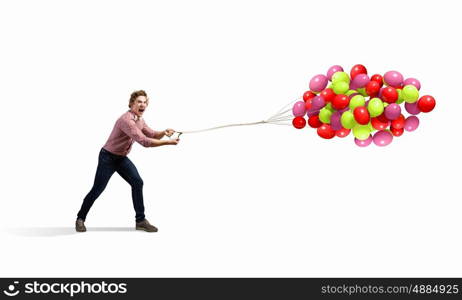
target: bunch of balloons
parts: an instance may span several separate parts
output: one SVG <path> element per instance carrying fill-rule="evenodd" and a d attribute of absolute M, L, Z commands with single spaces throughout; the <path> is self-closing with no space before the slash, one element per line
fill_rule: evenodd
<path fill-rule="evenodd" d="M 420 124 L 417 116 L 420 112 L 427 113 L 433 110 L 435 106 L 435 98 L 429 95 L 419 96 L 421 85 L 418 79 L 412 78 L 405 79 L 399 71 L 388 71 L 384 75 L 376 74 L 369 77 L 366 67 L 358 63 L 352 67 L 348 75 L 341 66 L 335 65 L 329 68 L 326 74 L 315 75 L 310 81 L 309 85 L 310 89 L 303 94 L 303 101 L 296 101 L 292 108 L 292 125 L 298 129 L 304 128 L 307 124 L 311 127 L 317 129 L 317 134 L 323 139 L 331 139 L 336 136 L 342 138 L 348 136 L 352 130 L 356 145 L 364 148 L 373 142 L 378 146 L 387 146 L 392 142 L 393 138 L 401 136 L 405 130 L 409 132 L 416 130 Z M 403 107 L 410 114 L 407 118 L 403 114 Z"/>

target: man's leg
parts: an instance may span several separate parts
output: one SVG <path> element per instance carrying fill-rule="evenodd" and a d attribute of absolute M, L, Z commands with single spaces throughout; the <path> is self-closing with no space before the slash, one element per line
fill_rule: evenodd
<path fill-rule="evenodd" d="M 117 169 L 117 171 L 123 179 L 127 181 L 131 185 L 132 191 L 132 196 L 133 204 L 136 214 L 136 222 L 140 222 L 145 219 L 143 197 L 143 181 L 138 172 L 135 166 L 128 157 L 125 157 L 120 164 Z"/>
<path fill-rule="evenodd" d="M 93 187 L 84 199 L 83 203 L 79 212 L 77 216 L 80 219 L 85 220 L 88 213 L 95 200 L 97 199 L 104 190 L 109 180 L 116 170 L 116 165 L 113 157 L 108 153 L 102 150 L 99 155 L 99 159 Z"/>

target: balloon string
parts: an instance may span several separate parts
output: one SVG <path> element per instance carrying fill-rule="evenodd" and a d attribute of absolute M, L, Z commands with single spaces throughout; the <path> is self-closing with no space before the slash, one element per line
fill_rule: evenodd
<path fill-rule="evenodd" d="M 272 122 L 267 124 L 277 125 L 292 126 L 292 124 L 286 123 Z"/>
<path fill-rule="evenodd" d="M 178 133 L 182 134 L 186 134 L 204 132 L 219 129 L 229 127 L 244 126 L 261 124 L 268 123 L 267 121 L 263 120 L 262 121 L 246 123 L 240 123 L 223 125 L 209 128 L 199 130 L 187 131 L 178 131 Z"/>
<path fill-rule="evenodd" d="M 271 120 L 272 119 L 277 119 L 275 118 L 290 116 L 288 115 L 284 115 L 286 114 L 291 111 L 292 111 L 292 109 L 288 109 L 284 111 L 272 116 L 273 117 L 268 118 Z M 290 115 L 291 117 L 291 114 Z"/>
<path fill-rule="evenodd" d="M 291 104 L 300 99 L 296 99 L 298 100 L 293 100 L 287 104 L 282 107 L 279 111 L 267 119 L 265 120 L 255 122 L 243 123 L 228 124 L 204 129 L 187 131 L 177 131 L 179 135 L 183 134 L 187 134 L 203 132 L 210 131 L 223 128 L 231 127 L 244 126 L 248 126 L 262 124 L 285 125 L 292 125 L 287 123 L 283 122 L 286 121 L 292 120 L 293 116 L 291 114 L 285 115 L 293 109 L 291 108 L 286 108 Z"/>
<path fill-rule="evenodd" d="M 290 120 L 294 118 L 293 116 L 280 116 L 282 117 L 273 118 L 267 121 L 271 121 L 286 120 Z"/>
<path fill-rule="evenodd" d="M 292 109 L 287 109 L 287 107 L 288 107 L 295 102 L 301 100 L 301 98 L 298 98 L 298 99 L 290 101 L 290 102 L 285 105 L 278 111 L 272 116 L 268 119 L 271 119 L 276 116 L 281 115 L 291 110 Z"/>

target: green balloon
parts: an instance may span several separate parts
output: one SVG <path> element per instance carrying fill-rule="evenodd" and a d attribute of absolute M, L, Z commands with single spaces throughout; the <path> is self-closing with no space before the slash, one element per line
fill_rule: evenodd
<path fill-rule="evenodd" d="M 337 81 L 333 83 L 333 89 L 334 93 L 339 94 L 343 94 L 347 92 L 349 88 L 349 83 L 348 83 L 344 81 Z"/>
<path fill-rule="evenodd" d="M 365 104 L 365 100 L 364 96 L 360 95 L 355 95 L 350 101 L 349 106 L 351 110 L 353 110 L 357 107 L 360 106 L 364 106 Z"/>
<path fill-rule="evenodd" d="M 324 107 L 324 108 L 321 109 L 319 113 L 319 120 L 324 123 L 330 124 L 330 120 L 332 113 L 330 110 Z"/>
<path fill-rule="evenodd" d="M 324 108 L 328 109 L 329 110 L 333 113 L 335 110 L 332 106 L 332 105 L 330 102 L 328 103 L 327 104 Z"/>
<path fill-rule="evenodd" d="M 340 120 L 343 127 L 347 129 L 351 129 L 357 125 L 356 121 L 355 121 L 353 113 L 350 111 L 344 111 L 342 115 Z"/>
<path fill-rule="evenodd" d="M 400 104 L 404 102 L 404 98 L 402 96 L 402 89 L 396 89 L 396 90 L 398 94 L 398 98 L 396 102 L 398 104 Z"/>
<path fill-rule="evenodd" d="M 328 88 L 332 89 L 333 85 L 331 82 L 327 87 Z"/>
<path fill-rule="evenodd" d="M 349 96 L 355 93 L 359 93 L 355 90 L 348 90 L 345 94 L 345 95 Z"/>
<path fill-rule="evenodd" d="M 402 93 L 401 93 L 404 100 L 405 101 L 409 103 L 413 103 L 417 101 L 419 97 L 419 93 L 416 87 L 412 85 L 407 85 L 402 89 Z"/>
<path fill-rule="evenodd" d="M 345 72 L 337 72 L 332 75 L 332 83 L 336 84 L 334 83 L 341 81 L 346 82 L 348 84 L 350 83 L 350 79 L 347 73 Z"/>
<path fill-rule="evenodd" d="M 361 94 L 361 95 L 365 97 L 369 95 L 367 94 L 365 88 L 360 88 L 356 90 Z"/>
<path fill-rule="evenodd" d="M 371 133 L 377 130 L 372 126 L 371 122 L 370 122 L 366 125 L 368 126 Z"/>
<path fill-rule="evenodd" d="M 382 100 L 378 98 L 374 98 L 369 101 L 367 108 L 371 117 L 376 117 L 382 114 L 384 110 L 384 106 Z"/>
<path fill-rule="evenodd" d="M 368 125 L 356 125 L 353 129 L 353 134 L 357 139 L 361 140 L 365 140 L 369 138 L 371 132 Z"/>

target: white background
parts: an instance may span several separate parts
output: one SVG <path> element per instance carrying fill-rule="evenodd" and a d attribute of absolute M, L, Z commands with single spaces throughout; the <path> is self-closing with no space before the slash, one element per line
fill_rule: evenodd
<path fill-rule="evenodd" d="M 461 244 L 460 149 L 460 31 L 462 23 L 456 1 L 284 1 L 4 1 L 0 6 L 1 173 L 0 218 L 1 225 L 0 276 L 399 276 L 462 276 Z M 396 138 L 390 146 L 357 148 L 351 135 L 344 139 L 322 140 L 314 130 L 268 125 L 225 129 L 182 136 L 180 145 L 147 149 L 135 144 L 130 156 L 145 181 L 145 203 L 147 218 L 160 229 L 156 234 L 133 231 L 134 217 L 129 186 L 116 174 L 87 217 L 88 233 L 74 234 L 74 221 L 82 200 L 92 186 L 98 153 L 118 117 L 126 110 L 130 92 L 144 88 L 152 99 L 144 118 L 155 129 L 191 130 L 231 123 L 263 120 L 291 100 L 301 96 L 313 75 L 326 72 L 331 65 L 341 64 L 347 71 L 356 63 L 363 63 L 371 74 L 397 70 L 422 82 L 421 93 L 434 95 L 438 105 L 432 113 L 419 115 L 421 123 L 417 131 Z"/>

